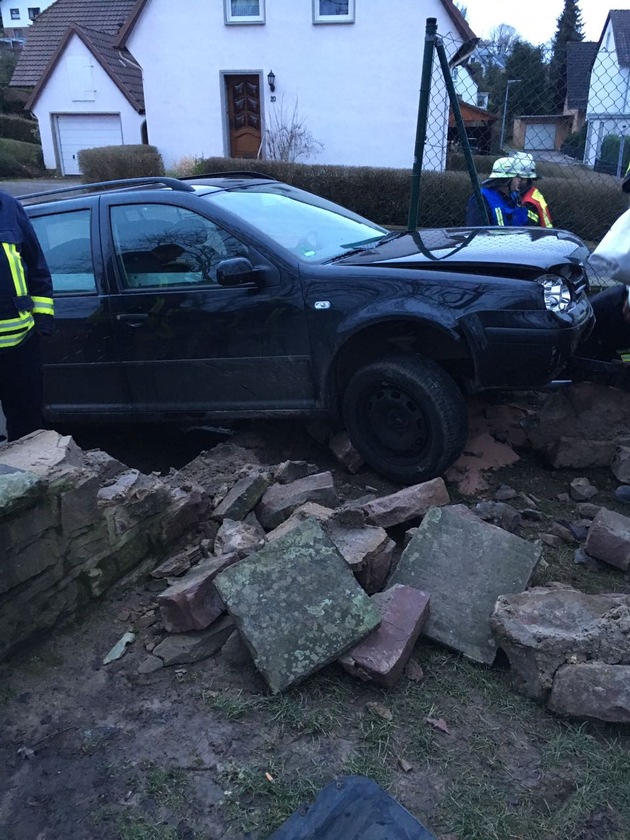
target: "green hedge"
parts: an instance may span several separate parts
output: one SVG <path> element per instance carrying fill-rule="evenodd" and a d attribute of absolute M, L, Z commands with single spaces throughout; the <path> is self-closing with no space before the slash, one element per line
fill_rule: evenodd
<path fill-rule="evenodd" d="M 41 147 L 32 143 L 28 143 L 12 139 L 0 138 L 0 178 L 29 178 L 41 176 L 45 173 L 42 151 Z"/>
<path fill-rule="evenodd" d="M 197 161 L 195 174 L 218 173 L 237 170 L 257 171 L 321 195 L 385 226 L 407 226 L 411 179 L 411 170 L 311 165 L 275 161 L 210 158 Z M 538 168 L 541 190 L 549 203 L 555 226 L 572 231 L 589 243 L 598 241 L 628 206 L 628 200 L 615 179 L 597 175 L 584 168 L 541 163 Z M 465 224 L 466 204 L 473 190 L 466 170 L 465 171 L 423 172 L 420 181 L 419 227 L 460 226 Z M 482 180 L 490 171 L 494 158 L 490 156 L 475 156 L 479 176 Z M 455 162 L 449 158 L 449 166 Z"/>
<path fill-rule="evenodd" d="M 38 124 L 36 121 L 26 119 L 21 117 L 0 113 L 0 137 L 7 139 L 13 139 L 33 144 L 40 144 L 40 138 Z"/>
<path fill-rule="evenodd" d="M 79 154 L 79 165 L 84 183 L 139 177 L 159 176 L 164 174 L 164 165 L 160 154 L 155 146 L 138 144 L 133 145 L 107 146 L 81 150 Z"/>

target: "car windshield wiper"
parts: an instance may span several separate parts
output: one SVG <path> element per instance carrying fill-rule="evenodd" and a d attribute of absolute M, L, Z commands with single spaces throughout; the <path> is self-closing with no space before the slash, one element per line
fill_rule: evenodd
<path fill-rule="evenodd" d="M 350 243 L 340 246 L 350 249 L 326 261 L 328 263 L 334 262 L 345 258 L 351 256 L 373 250 L 388 236 L 379 235 L 378 237 L 374 237 L 354 243 Z"/>

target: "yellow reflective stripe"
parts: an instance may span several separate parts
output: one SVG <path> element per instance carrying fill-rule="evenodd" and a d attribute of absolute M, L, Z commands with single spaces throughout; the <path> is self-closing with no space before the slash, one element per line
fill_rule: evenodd
<path fill-rule="evenodd" d="M 28 292 L 24 273 L 24 269 L 20 255 L 15 245 L 16 244 L 3 242 L 3 248 L 8 260 L 16 292 L 17 297 L 27 296 Z"/>
<path fill-rule="evenodd" d="M 34 318 L 30 312 L 26 312 L 21 314 L 16 318 L 5 320 L 0 320 L 0 334 L 18 329 L 27 328 L 34 325 Z"/>
<path fill-rule="evenodd" d="M 39 314 L 54 315 L 54 303 L 52 299 L 53 298 L 36 296 L 31 296 L 34 306 L 34 312 Z"/>
<path fill-rule="evenodd" d="M 6 336 L 0 335 L 0 348 L 7 347 L 15 346 L 21 342 L 24 337 L 29 331 L 27 330 L 22 330 L 21 332 Z"/>
<path fill-rule="evenodd" d="M 497 224 L 501 226 L 505 226 L 504 223 L 503 216 L 502 212 L 500 208 L 496 208 L 495 211 L 497 219 Z"/>

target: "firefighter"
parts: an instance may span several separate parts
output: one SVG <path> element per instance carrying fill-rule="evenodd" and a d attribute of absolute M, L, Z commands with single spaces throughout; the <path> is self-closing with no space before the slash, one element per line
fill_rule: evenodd
<path fill-rule="evenodd" d="M 512 160 L 508 156 L 496 160 L 493 165 L 490 177 L 482 182 L 481 193 L 485 201 L 490 225 L 497 226 L 526 226 L 528 222 L 527 209 L 518 202 L 517 197 L 522 187 L 521 179 Z M 468 200 L 466 224 L 470 226 L 481 226 L 485 224 L 482 218 L 474 195 Z"/>
<path fill-rule="evenodd" d="M 33 227 L 20 203 L 9 194 L 0 190 L 0 401 L 6 421 L 8 441 L 15 440 L 42 427 L 43 387 L 41 344 L 40 335 L 51 333 L 54 313 L 51 275 Z"/>
<path fill-rule="evenodd" d="M 554 226 L 553 225 L 548 205 L 544 197 L 538 188 L 536 182 L 538 178 L 534 160 L 531 154 L 523 152 L 516 152 L 511 157 L 515 169 L 520 175 L 522 182 L 518 197 L 514 197 L 527 209 L 528 220 L 526 224 L 550 228 Z"/>

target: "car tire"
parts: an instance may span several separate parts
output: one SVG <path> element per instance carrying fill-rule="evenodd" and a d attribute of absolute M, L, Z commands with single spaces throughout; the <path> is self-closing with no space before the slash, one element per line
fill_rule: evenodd
<path fill-rule="evenodd" d="M 459 457 L 467 440 L 467 409 L 465 399 L 453 379 L 433 361 L 412 354 L 396 354 L 373 362 L 361 368 L 352 376 L 343 394 L 342 414 L 349 437 L 364 460 L 380 474 L 396 482 L 410 484 L 426 481 L 439 475 Z"/>

